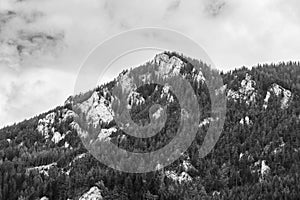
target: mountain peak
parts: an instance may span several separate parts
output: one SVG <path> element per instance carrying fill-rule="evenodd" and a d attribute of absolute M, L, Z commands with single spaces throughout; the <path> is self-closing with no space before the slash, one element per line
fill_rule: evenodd
<path fill-rule="evenodd" d="M 159 71 L 162 76 L 177 75 L 179 75 L 180 71 L 185 65 L 185 64 L 181 59 L 176 56 L 170 56 L 165 53 L 161 53 L 161 54 L 156 55 L 153 61 L 154 63 L 155 64 L 159 66 Z"/>

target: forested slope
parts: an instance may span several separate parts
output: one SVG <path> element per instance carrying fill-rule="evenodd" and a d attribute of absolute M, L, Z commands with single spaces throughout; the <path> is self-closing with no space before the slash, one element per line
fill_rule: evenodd
<path fill-rule="evenodd" d="M 115 80 L 83 94 L 70 97 L 64 105 L 20 123 L 0 129 L 0 199 L 37 199 L 44 197 L 51 199 L 88 199 L 88 194 L 94 193 L 104 199 L 300 199 L 300 64 L 292 62 L 257 66 L 250 69 L 244 67 L 224 73 L 212 70 L 202 62 L 174 53 L 167 52 L 156 56 L 154 60 L 134 69 L 124 71 Z M 146 74 L 145 79 L 160 78 L 164 76 L 174 82 L 173 75 L 183 75 L 191 84 L 197 96 L 198 102 L 201 107 L 201 118 L 196 138 L 188 150 L 173 164 L 155 172 L 140 174 L 128 174 L 108 168 L 88 153 L 80 138 L 85 134 L 78 120 L 94 126 L 97 131 L 94 140 L 108 140 L 129 151 L 147 152 L 160 148 L 168 143 L 174 136 L 179 114 L 183 114 L 175 96 L 164 87 L 158 87 L 154 84 L 148 84 L 135 90 L 130 78 L 136 74 Z M 168 105 L 165 115 L 159 110 L 150 114 L 156 119 L 159 127 L 161 117 L 168 117 L 165 126 L 156 136 L 149 139 L 137 139 L 124 133 L 116 124 L 111 117 L 112 88 L 119 84 L 124 84 L 132 90 L 128 102 L 132 118 L 137 124 L 144 125 L 150 122 L 149 109 L 153 103 Z M 227 99 L 226 118 L 222 134 L 212 152 L 204 158 L 199 158 L 198 149 L 202 142 L 210 123 L 215 119 L 211 113 L 209 93 L 204 78 L 221 73 L 225 85 L 215 92 L 225 94 Z M 163 73 L 151 73 L 156 70 Z"/>

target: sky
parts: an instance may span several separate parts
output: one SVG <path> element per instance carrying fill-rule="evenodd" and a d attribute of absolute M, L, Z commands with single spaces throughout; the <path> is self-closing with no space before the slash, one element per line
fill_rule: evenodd
<path fill-rule="evenodd" d="M 132 29 L 144 27 L 162 27 L 175 30 L 184 34 L 196 41 L 208 54 L 218 69 L 229 70 L 242 66 L 251 67 L 259 63 L 276 63 L 282 61 L 300 61 L 300 41 L 300 2 L 296 0 L 202 0 L 132 0 L 128 1 L 120 0 L 11 0 L 0 0 L 0 127 L 11 124 L 36 115 L 62 104 L 68 96 L 73 94 L 75 81 L 82 64 L 92 50 L 100 43 L 112 36 Z M 148 51 L 142 54 L 132 55 L 116 63 L 120 65 L 124 62 L 124 67 L 141 63 L 152 58 L 156 52 Z M 112 76 L 112 72 L 107 80 Z"/>

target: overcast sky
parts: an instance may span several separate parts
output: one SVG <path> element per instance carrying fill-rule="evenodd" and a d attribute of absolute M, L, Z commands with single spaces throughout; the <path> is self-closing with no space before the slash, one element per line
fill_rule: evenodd
<path fill-rule="evenodd" d="M 202 46 L 219 69 L 227 70 L 243 66 L 250 67 L 259 63 L 267 63 L 283 61 L 300 61 L 300 54 L 300 2 L 296 0 L 188 0 L 125 0 L 24 0 L 20 1 L 10 0 L 0 0 L 0 127 L 22 120 L 48 110 L 62 104 L 67 97 L 73 93 L 75 79 L 79 69 L 80 65 L 95 46 L 112 35 L 135 28 L 148 26 L 164 27 L 176 30 L 185 34 L 193 39 Z M 142 59 L 150 59 L 155 52 L 148 52 L 132 62 L 140 63 Z"/>

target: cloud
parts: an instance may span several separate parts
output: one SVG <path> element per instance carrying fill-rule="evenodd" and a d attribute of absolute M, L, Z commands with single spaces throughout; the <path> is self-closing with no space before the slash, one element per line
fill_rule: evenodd
<path fill-rule="evenodd" d="M 36 16 L 30 26 L 36 32 L 49 34 L 65 46 L 66 50 L 58 51 L 61 56 L 56 58 L 58 63 L 64 63 L 64 69 L 75 69 L 92 48 L 111 35 L 133 28 L 148 26 L 156 26 L 174 29 L 189 35 L 206 49 L 218 66 L 225 68 L 231 68 L 243 65 L 251 66 L 259 62 L 264 62 L 297 59 L 296 55 L 299 49 L 298 40 L 295 36 L 299 34 L 299 16 L 298 12 L 299 4 L 297 0 L 292 0 L 288 2 L 281 0 L 267 0 L 263 1 L 257 0 L 250 1 L 230 0 L 203 0 L 199 1 L 161 0 L 148 1 L 134 0 L 130 1 L 114 0 L 93 0 L 88 3 L 81 0 L 47 1 L 29 0 L 14 4 L 15 11 L 27 13 L 26 16 Z M 17 26 L 19 22 L 15 21 L 13 27 L 19 27 L 24 28 L 24 26 Z M 282 43 L 289 44 L 282 47 Z"/>
<path fill-rule="evenodd" d="M 0 54 L 0 65 L 5 66 L 11 67 L 17 69 L 22 66 L 24 66 L 24 62 L 34 60 L 40 62 L 47 56 L 51 56 L 56 57 L 56 54 L 58 54 L 62 47 L 64 35 L 62 31 L 56 30 L 55 31 L 48 29 L 43 28 L 43 27 L 39 21 L 43 19 L 43 14 L 39 12 L 35 11 L 25 12 L 27 11 L 16 9 L 14 10 L 5 10 L 0 13 L 1 17 L 0 23 L 1 27 L 0 34 L 0 43 L 1 47 Z"/>
<path fill-rule="evenodd" d="M 218 16 L 222 11 L 224 8 L 226 4 L 227 3 L 223 0 L 207 0 L 205 4 L 205 11 L 210 15 L 214 17 Z"/>
<path fill-rule="evenodd" d="M 168 11 L 173 11 L 178 9 L 180 5 L 181 1 L 182 0 L 175 0 L 171 2 L 170 2 L 169 6 L 167 8 Z"/>
<path fill-rule="evenodd" d="M 31 117 L 39 113 L 44 112 L 59 105 L 63 105 L 64 100 L 72 93 L 72 88 L 74 77 L 60 71 L 49 69 L 32 69 L 21 74 L 17 74 L 13 72 L 7 72 L 5 77 L 2 77 L 0 81 L 0 111 L 0 125 L 11 124 L 14 122 L 23 120 L 23 119 Z M 62 84 L 64 88 L 62 91 Z"/>

